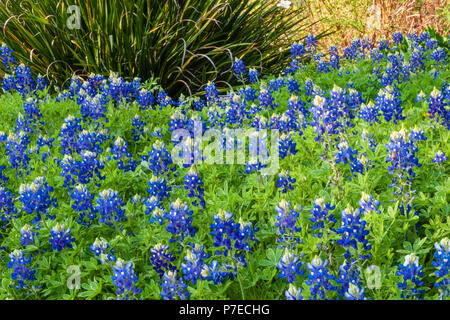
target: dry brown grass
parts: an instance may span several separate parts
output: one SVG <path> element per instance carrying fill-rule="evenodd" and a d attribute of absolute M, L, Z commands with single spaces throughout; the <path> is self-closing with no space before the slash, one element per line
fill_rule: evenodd
<path fill-rule="evenodd" d="M 448 0 L 351 0 L 292 0 L 293 6 L 301 6 L 309 12 L 309 18 L 310 22 L 321 20 L 310 31 L 315 34 L 328 29 L 336 31 L 333 35 L 324 39 L 319 43 L 323 48 L 327 48 L 331 45 L 337 45 L 341 47 L 348 46 L 354 38 L 368 37 L 375 41 L 384 38 L 390 38 L 393 32 L 400 31 L 404 34 L 415 31 L 420 34 L 428 26 L 434 27 L 439 33 L 447 35 L 449 31 L 450 21 L 450 6 Z M 372 27 L 369 26 L 372 21 Z"/>

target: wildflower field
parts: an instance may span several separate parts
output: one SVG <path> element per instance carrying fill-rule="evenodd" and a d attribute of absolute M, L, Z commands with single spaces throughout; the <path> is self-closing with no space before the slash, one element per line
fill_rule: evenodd
<path fill-rule="evenodd" d="M 390 299 L 450 299 L 450 229 L 449 180 L 450 79 L 448 35 L 395 33 L 391 39 L 373 43 L 366 39 L 355 40 L 340 53 L 335 46 L 321 53 L 313 35 L 291 44 L 289 60 L 279 59 L 281 74 L 263 76 L 243 59 L 236 58 L 231 66 L 237 85 L 225 92 L 219 92 L 214 81 L 205 82 L 202 93 L 191 97 L 171 96 L 159 85 L 136 78 L 126 82 L 119 74 L 72 77 L 66 89 L 48 86 L 45 78 L 34 74 L 6 44 L 0 47 L 3 75 L 0 99 L 0 257 L 1 299 Z M 249 130 L 248 141 L 241 138 L 239 128 Z M 240 163 L 238 152 L 245 154 Z"/>

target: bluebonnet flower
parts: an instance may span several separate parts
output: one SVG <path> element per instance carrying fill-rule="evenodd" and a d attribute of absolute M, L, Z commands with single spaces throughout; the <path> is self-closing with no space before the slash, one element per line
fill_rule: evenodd
<path fill-rule="evenodd" d="M 417 95 L 415 101 L 418 102 L 424 101 L 426 98 L 426 94 L 421 90 Z"/>
<path fill-rule="evenodd" d="M 413 49 L 413 50 L 411 54 L 411 58 L 410 63 L 413 71 L 415 72 L 419 70 L 424 70 L 425 68 L 425 52 L 422 46 L 418 46 Z"/>
<path fill-rule="evenodd" d="M 257 99 L 256 92 L 256 90 L 249 86 L 246 86 L 242 91 L 242 92 L 244 95 L 244 97 L 245 101 L 250 102 L 252 102 Z"/>
<path fill-rule="evenodd" d="M 186 263 L 181 263 L 181 267 L 186 281 L 189 280 L 195 285 L 200 278 L 201 280 L 201 273 L 205 264 L 205 260 L 211 256 L 206 254 L 203 245 L 196 244 L 191 246 L 191 250 L 188 249 L 185 258 Z"/>
<path fill-rule="evenodd" d="M 446 55 L 446 54 L 443 48 L 440 47 L 436 49 L 430 54 L 430 58 L 433 60 L 437 63 L 445 62 L 447 58 Z"/>
<path fill-rule="evenodd" d="M 140 294 L 142 290 L 137 287 L 136 284 L 138 280 L 138 276 L 134 269 L 134 265 L 132 261 L 125 263 L 124 259 L 118 258 L 113 268 L 113 274 L 111 278 L 113 280 L 113 284 L 118 287 L 116 292 L 119 298 L 129 299 L 130 295 Z"/>
<path fill-rule="evenodd" d="M 163 174 L 169 170 L 169 166 L 172 162 L 171 154 L 167 150 L 166 146 L 162 141 L 157 140 L 152 147 L 152 151 L 148 152 L 148 156 L 143 156 L 143 159 L 148 162 L 149 169 L 152 170 L 153 174 L 160 175 L 158 174 Z"/>
<path fill-rule="evenodd" d="M 440 119 L 444 127 L 450 128 L 450 112 L 446 108 L 446 104 L 444 100 L 444 96 L 442 92 L 436 88 L 434 88 L 430 95 L 429 99 L 427 100 L 429 104 L 429 109 L 428 113 L 430 114 L 430 118 L 435 118 L 438 122 Z"/>
<path fill-rule="evenodd" d="M 85 150 L 99 154 L 103 152 L 102 146 L 103 142 L 109 139 L 108 131 L 102 130 L 94 132 L 86 130 L 82 130 L 77 136 L 77 146 L 78 152 Z"/>
<path fill-rule="evenodd" d="M 277 234 L 283 236 L 277 240 L 278 242 L 295 240 L 294 241 L 300 242 L 300 239 L 298 237 L 294 238 L 294 234 L 301 231 L 301 227 L 296 226 L 297 222 L 297 218 L 299 217 L 299 212 L 301 209 L 296 206 L 293 208 L 291 208 L 291 202 L 283 199 L 275 208 L 277 213 L 276 217 L 277 221 L 275 225 L 277 228 Z"/>
<path fill-rule="evenodd" d="M 405 256 L 403 264 L 399 264 L 398 268 L 399 270 L 395 273 L 399 276 L 402 277 L 401 282 L 398 283 L 398 287 L 401 291 L 401 297 L 407 299 L 411 298 L 415 299 L 416 298 L 420 299 L 424 291 L 417 288 L 423 286 L 424 283 L 421 279 L 423 275 L 423 267 L 419 265 L 419 258 L 414 254 L 410 254 Z"/>
<path fill-rule="evenodd" d="M 36 91 L 40 91 L 45 90 L 48 86 L 48 85 L 44 77 L 40 75 L 38 75 L 36 79 Z"/>
<path fill-rule="evenodd" d="M 291 58 L 294 60 L 300 60 L 306 54 L 306 50 L 303 44 L 297 43 L 293 43 L 290 48 Z"/>
<path fill-rule="evenodd" d="M 82 151 L 81 156 L 81 161 L 75 159 L 69 155 L 65 155 L 63 159 L 59 163 L 62 170 L 61 175 L 65 178 L 64 182 L 64 186 L 71 190 L 73 184 L 77 182 L 83 184 L 89 183 L 94 176 L 101 180 L 106 179 L 101 174 L 100 170 L 104 169 L 104 163 L 98 159 L 98 155 L 94 152 L 86 151 Z"/>
<path fill-rule="evenodd" d="M 281 258 L 279 264 L 278 262 L 277 267 L 280 271 L 279 278 L 286 278 L 289 283 L 293 283 L 298 275 L 303 275 L 305 271 L 300 269 L 302 265 L 298 256 L 296 255 L 287 248 L 286 247 L 284 254 Z"/>
<path fill-rule="evenodd" d="M 275 79 L 269 81 L 269 84 L 268 89 L 270 93 L 276 92 L 285 85 L 285 80 L 283 77 L 279 77 Z"/>
<path fill-rule="evenodd" d="M 174 131 L 178 129 L 185 129 L 187 126 L 188 122 L 188 118 L 178 109 L 176 109 L 170 118 L 169 129 L 170 131 Z"/>
<path fill-rule="evenodd" d="M 30 158 L 27 152 L 27 148 L 30 142 L 30 138 L 23 130 L 18 133 L 11 133 L 7 138 L 5 148 L 7 153 L 9 157 L 9 161 L 12 168 L 16 170 L 27 169 Z"/>
<path fill-rule="evenodd" d="M 323 234 L 323 230 L 326 228 L 326 224 L 333 224 L 337 222 L 333 215 L 330 211 L 334 210 L 335 206 L 331 206 L 331 203 L 325 203 L 324 198 L 319 198 L 314 201 L 314 207 L 310 211 L 313 217 L 309 219 L 312 223 L 312 230 L 317 230 L 320 232 L 312 234 L 316 237 L 321 238 Z"/>
<path fill-rule="evenodd" d="M 15 200 L 15 196 L 4 187 L 0 186 L 0 219 L 5 222 L 10 220 L 13 218 L 18 217 L 17 211 L 18 213 L 18 211 L 14 204 Z"/>
<path fill-rule="evenodd" d="M 390 138 L 390 142 L 386 146 L 389 154 L 385 162 L 390 163 L 388 170 L 389 174 L 397 174 L 400 179 L 404 178 L 409 179 L 413 178 L 415 175 L 414 170 L 413 172 L 414 167 L 420 167 L 421 165 L 416 157 L 416 153 L 418 149 L 415 145 L 413 140 L 407 130 L 401 129 L 399 132 L 395 131 L 391 133 Z"/>
<path fill-rule="evenodd" d="M 315 85 L 313 80 L 309 78 L 308 77 L 305 81 L 305 94 L 308 96 L 312 96 L 314 93 L 314 87 Z"/>
<path fill-rule="evenodd" d="M 250 125 L 252 127 L 256 129 L 266 129 L 268 124 L 267 125 L 267 120 L 265 117 L 258 114 L 255 114 Z"/>
<path fill-rule="evenodd" d="M 435 272 L 435 276 L 438 278 L 434 285 L 439 290 L 440 294 L 440 299 L 450 297 L 450 241 L 448 238 L 444 238 L 438 243 L 437 241 L 434 245 L 437 252 L 434 253 L 434 257 L 435 259 L 432 263 L 433 267 L 437 269 Z"/>
<path fill-rule="evenodd" d="M 46 181 L 45 177 L 38 177 L 30 184 L 26 185 L 22 184 L 19 189 L 20 199 L 22 203 L 22 209 L 29 214 L 36 213 L 36 217 L 33 219 L 33 223 L 39 222 L 41 219 L 41 214 L 46 214 L 48 218 L 53 219 L 55 218 L 55 215 L 51 216 L 48 212 L 51 205 L 57 207 L 58 205 L 56 199 L 51 197 L 50 193 L 53 192 L 53 187 L 49 186 Z"/>
<path fill-rule="evenodd" d="M 434 39 L 429 38 L 425 40 L 425 46 L 426 50 L 430 51 L 439 47 L 439 43 L 438 41 Z"/>
<path fill-rule="evenodd" d="M 22 64 L 18 65 L 14 70 L 15 78 L 15 88 L 20 95 L 25 96 L 31 93 L 31 92 L 35 90 L 35 81 L 33 80 L 33 76 L 31 70 L 31 68 L 27 66 L 22 63 Z"/>
<path fill-rule="evenodd" d="M 427 140 L 427 136 L 426 138 L 424 131 L 416 125 L 410 132 L 410 137 L 411 139 L 414 143 L 419 141 L 423 141 Z"/>
<path fill-rule="evenodd" d="M 220 208 L 219 213 L 213 216 L 214 222 L 211 226 L 211 230 L 210 234 L 214 237 L 214 247 L 225 247 L 223 253 L 219 250 L 215 251 L 218 255 L 222 254 L 226 256 L 228 255 L 228 250 L 230 250 L 232 246 L 232 240 L 234 235 L 235 229 L 235 222 L 233 218 L 233 213 L 224 211 Z"/>
<path fill-rule="evenodd" d="M 368 160 L 363 157 L 357 157 L 358 151 L 354 150 L 349 146 L 347 141 L 345 140 L 340 142 L 337 147 L 338 151 L 335 155 L 335 162 L 339 164 L 340 163 L 345 164 L 349 163 L 351 167 L 351 171 L 355 176 L 355 173 L 363 173 L 364 168 L 364 164 L 368 164 Z"/>
<path fill-rule="evenodd" d="M 72 248 L 72 243 L 70 243 L 75 241 L 75 237 L 74 239 L 70 234 L 71 228 L 65 229 L 64 225 L 57 223 L 50 231 L 51 238 L 49 240 L 53 250 L 57 250 L 58 252 L 67 247 L 68 248 Z"/>
<path fill-rule="evenodd" d="M 0 55 L 2 60 L 2 64 L 6 67 L 7 70 L 13 69 L 12 68 L 17 62 L 16 58 L 12 55 L 13 51 L 13 50 L 8 47 L 5 43 L 2 43 L 1 47 L 0 45 Z"/>
<path fill-rule="evenodd" d="M 142 118 L 140 115 L 136 114 L 133 118 L 132 120 L 132 124 L 133 128 L 132 127 L 133 141 L 135 141 L 136 142 L 140 140 L 140 138 L 145 136 L 145 132 L 144 128 L 146 124 L 143 120 L 142 122 Z"/>
<path fill-rule="evenodd" d="M 401 196 L 399 208 L 401 213 L 408 215 L 412 207 L 413 195 L 415 191 L 411 189 L 411 181 L 415 176 L 414 167 L 419 167 L 421 166 L 416 155 L 418 149 L 413 138 L 409 132 L 403 128 L 398 132 L 393 132 L 390 137 L 390 143 L 386 145 L 389 154 L 386 159 L 386 162 L 391 164 L 388 167 L 388 173 L 394 176 L 393 181 L 391 186 L 395 188 L 393 193 L 396 195 Z"/>
<path fill-rule="evenodd" d="M 341 236 L 341 238 L 337 240 L 337 243 L 345 248 L 350 247 L 354 249 L 359 253 L 358 247 L 358 243 L 362 243 L 362 249 L 369 253 L 366 255 L 357 255 L 362 259 L 370 258 L 371 254 L 368 252 L 371 248 L 366 237 L 369 233 L 369 230 L 366 229 L 366 221 L 361 221 L 361 213 L 359 209 L 353 209 L 349 204 L 346 209 L 341 212 L 342 219 L 341 220 L 342 222 L 340 227 L 335 232 Z M 348 248 L 347 251 L 344 255 L 345 258 L 350 258 L 351 254 Z"/>
<path fill-rule="evenodd" d="M 355 157 L 357 154 L 357 150 L 353 150 L 348 144 L 349 143 L 345 140 L 341 142 L 340 142 L 337 147 L 338 151 L 335 155 L 335 159 L 336 163 L 342 163 L 344 164 L 351 163 L 357 158 Z"/>
<path fill-rule="evenodd" d="M 300 112 L 304 116 L 308 116 L 309 112 L 305 107 L 306 103 L 302 101 L 299 97 L 295 95 L 291 95 L 291 96 L 288 101 L 288 110 L 292 111 L 293 112 Z"/>
<path fill-rule="evenodd" d="M 187 289 L 187 285 L 183 283 L 182 279 L 176 277 L 177 273 L 176 271 L 167 271 L 163 276 L 161 283 L 162 287 L 161 297 L 165 300 L 177 300 L 175 299 L 185 300 L 190 298 L 190 293 Z"/>
<path fill-rule="evenodd" d="M 311 34 L 308 34 L 305 39 L 306 45 L 307 45 L 307 49 L 310 53 L 311 52 L 317 49 L 317 41 L 315 36 Z"/>
<path fill-rule="evenodd" d="M 291 283 L 289 286 L 288 290 L 285 291 L 285 296 L 287 300 L 304 300 L 304 297 L 300 294 L 302 293 L 302 289 L 301 288 L 297 288 Z"/>
<path fill-rule="evenodd" d="M 246 79 L 246 69 L 244 63 L 241 59 L 237 58 L 236 57 L 233 63 L 233 70 L 234 74 L 240 81 L 244 82 Z"/>
<path fill-rule="evenodd" d="M 151 179 L 149 180 L 148 185 L 149 188 L 146 190 L 149 192 L 150 196 L 154 196 L 157 197 L 160 202 L 165 198 L 170 196 L 171 187 L 167 185 L 167 182 L 165 178 L 161 177 L 157 177 L 153 175 Z"/>
<path fill-rule="evenodd" d="M 222 283 L 226 280 L 229 279 L 233 280 L 236 275 L 236 269 L 229 265 L 224 264 L 220 265 L 215 259 L 208 265 L 204 263 L 201 273 L 201 279 L 213 282 L 216 286 Z"/>
<path fill-rule="evenodd" d="M 111 74 L 109 78 L 108 79 L 108 92 L 109 94 L 115 102 L 116 104 L 120 102 L 121 100 L 130 101 L 130 97 L 133 92 L 133 89 L 131 84 L 127 82 L 121 77 L 120 77 L 116 74 Z"/>
<path fill-rule="evenodd" d="M 81 151 L 81 162 L 77 162 L 76 168 L 78 177 L 78 182 L 84 184 L 89 183 L 90 179 L 94 177 L 94 173 L 97 178 L 102 180 L 106 177 L 101 175 L 100 170 L 104 168 L 104 163 L 98 159 L 98 155 L 94 152 L 86 151 Z"/>
<path fill-rule="evenodd" d="M 401 75 L 404 59 L 403 61 L 403 56 L 394 54 L 389 54 L 386 59 L 387 60 L 387 64 L 386 68 L 385 68 L 380 80 L 381 82 L 381 86 L 388 86 L 393 85 L 395 81 L 399 81 L 400 73 Z"/>
<path fill-rule="evenodd" d="M 381 212 L 378 208 L 380 204 L 380 202 L 376 200 L 370 195 L 362 191 L 362 195 L 360 200 L 359 201 L 359 205 L 362 210 L 364 213 L 375 212 L 379 214 Z"/>
<path fill-rule="evenodd" d="M 159 138 L 163 137 L 162 128 L 158 127 L 154 128 L 152 133 L 150 134 L 154 137 L 159 137 Z M 144 127 L 144 131 L 145 133 L 145 129 Z"/>
<path fill-rule="evenodd" d="M 338 288 L 332 285 L 331 281 L 335 280 L 335 277 L 329 272 L 328 268 L 329 260 L 322 261 L 319 256 L 315 256 L 312 261 L 312 262 L 307 264 L 307 269 L 309 270 L 308 279 L 306 283 L 310 288 L 310 299 L 314 300 L 319 299 L 326 299 L 327 292 L 334 291 Z"/>
<path fill-rule="evenodd" d="M 116 261 L 116 257 L 111 254 L 113 253 L 110 249 L 110 245 L 106 240 L 97 238 L 95 240 L 90 247 L 90 251 L 92 251 L 95 255 L 95 256 L 99 257 L 101 263 L 104 264 L 108 262 L 109 261 Z M 107 251 L 111 251 L 110 253 L 107 253 Z"/>
<path fill-rule="evenodd" d="M 31 245 L 35 244 L 35 238 L 37 235 L 37 233 L 33 231 L 33 228 L 27 224 L 23 226 L 20 231 L 21 237 L 20 242 L 21 240 L 21 245 L 27 246 L 25 245 Z"/>
<path fill-rule="evenodd" d="M 207 86 L 205 88 L 205 93 L 206 99 L 208 106 L 210 106 L 219 100 L 219 94 L 220 94 L 215 85 L 213 82 L 209 81 L 207 84 Z"/>
<path fill-rule="evenodd" d="M 340 68 L 339 62 L 340 64 L 340 58 L 337 47 L 333 46 L 332 45 L 329 49 L 329 54 L 330 66 L 334 69 L 336 70 Z"/>
<path fill-rule="evenodd" d="M 371 125 L 375 123 L 380 123 L 379 116 L 381 115 L 379 107 L 376 105 L 371 101 L 367 104 L 362 104 L 359 111 L 358 116 L 358 118 L 363 119 Z"/>
<path fill-rule="evenodd" d="M 149 251 L 152 255 L 150 259 L 154 269 L 158 274 L 161 279 L 166 271 L 176 271 L 176 267 L 171 263 L 176 260 L 173 254 L 169 250 L 169 245 L 165 245 L 158 243 Z"/>
<path fill-rule="evenodd" d="M 73 177 L 77 174 L 76 167 L 76 162 L 73 158 L 72 156 L 66 154 L 60 162 L 59 160 L 59 164 L 62 170 L 61 175 L 62 176 L 64 177 L 64 181 L 63 186 L 70 189 L 72 185 L 76 183 L 75 177 Z"/>
<path fill-rule="evenodd" d="M 348 300 L 365 300 L 364 293 L 365 295 L 365 288 L 362 288 L 352 283 L 350 283 L 347 292 L 345 292 L 345 298 Z"/>
<path fill-rule="evenodd" d="M 350 300 L 360 300 L 353 294 L 364 292 L 364 290 L 361 290 L 362 282 L 360 278 L 360 269 L 358 265 L 357 261 L 352 258 L 349 260 L 344 260 L 343 264 L 339 268 L 339 276 L 336 280 L 336 283 L 341 285 L 340 286 L 337 291 L 340 296 L 346 298 Z M 352 292 L 348 292 L 352 285 L 357 287 L 352 289 Z M 357 292 L 353 292 L 356 289 L 358 289 Z"/>
<path fill-rule="evenodd" d="M 250 241 L 257 241 L 254 234 L 260 229 L 258 228 L 254 228 L 251 223 L 245 223 L 240 219 L 238 223 L 235 222 L 233 218 L 233 214 L 220 209 L 218 213 L 213 218 L 214 222 L 211 226 L 211 230 L 210 234 L 214 237 L 214 247 L 225 247 L 221 250 L 217 250 L 215 254 L 220 255 L 228 256 L 228 251 L 233 248 L 236 249 L 234 257 L 236 261 L 246 267 L 246 261 L 243 252 L 250 251 Z"/>
<path fill-rule="evenodd" d="M 444 152 L 439 150 L 435 155 L 435 158 L 431 161 L 437 163 L 442 163 L 446 161 L 447 159 L 448 161 L 448 159 Z"/>
<path fill-rule="evenodd" d="M 281 117 L 276 117 L 274 114 L 270 120 L 271 121 L 270 126 L 273 129 L 277 129 L 283 132 L 295 131 L 299 128 L 298 120 L 296 117 L 296 113 L 292 111 L 288 110 L 282 114 Z"/>
<path fill-rule="evenodd" d="M 250 243 L 258 241 L 254 234 L 260 229 L 258 227 L 254 227 L 251 222 L 244 222 L 241 217 L 238 223 L 234 225 L 234 233 L 232 237 L 235 240 L 234 247 L 237 251 L 235 254 L 235 258 L 237 262 L 241 264 L 245 267 L 248 264 L 243 253 L 244 252 L 248 252 L 251 250 Z"/>
<path fill-rule="evenodd" d="M 104 95 L 99 93 L 93 97 L 89 96 L 89 95 L 85 97 L 81 103 L 80 110 L 83 120 L 89 123 L 93 121 L 97 122 L 98 121 L 106 116 L 108 98 Z"/>
<path fill-rule="evenodd" d="M 377 145 L 378 145 L 373 138 L 373 134 L 368 131 L 367 129 L 363 129 L 361 136 L 362 137 L 362 141 L 364 144 L 368 144 L 369 148 L 374 152 Z"/>
<path fill-rule="evenodd" d="M 5 92 L 16 90 L 16 86 L 15 77 L 11 75 L 6 74 L 3 78 L 2 81 L 2 88 L 4 91 Z"/>
<path fill-rule="evenodd" d="M 177 237 L 180 243 L 184 240 L 185 236 L 193 237 L 196 233 L 196 229 L 192 225 L 192 217 L 193 211 L 189 209 L 188 204 L 184 203 L 178 198 L 176 201 L 171 203 L 170 208 L 170 212 L 166 213 L 165 217 L 169 222 L 168 226 L 165 229 L 173 235 L 169 242 L 175 242 Z"/>
<path fill-rule="evenodd" d="M 381 39 L 378 44 L 379 45 L 379 49 L 380 51 L 387 50 L 390 48 L 389 40 L 385 39 Z"/>
<path fill-rule="evenodd" d="M 35 280 L 35 271 L 31 267 L 31 256 L 26 257 L 21 249 L 17 249 L 12 252 L 9 255 L 10 260 L 7 265 L 8 268 L 11 269 L 11 279 L 14 280 L 16 284 L 15 288 L 18 289 L 29 287 L 26 282 L 30 282 Z"/>
<path fill-rule="evenodd" d="M 406 119 L 402 115 L 403 108 L 401 106 L 402 103 L 400 99 L 400 95 L 397 89 L 390 86 L 387 86 L 379 91 L 377 98 L 375 100 L 377 106 L 383 113 L 384 119 L 389 122 L 389 121 L 393 120 L 394 124 L 397 124 L 399 120 Z"/>
<path fill-rule="evenodd" d="M 136 100 L 138 103 L 140 107 L 140 110 L 146 110 L 150 107 L 155 103 L 155 98 L 153 94 L 146 89 L 144 88 L 142 88 L 135 94 L 136 98 Z"/>
<path fill-rule="evenodd" d="M 7 177 L 3 175 L 3 171 L 5 170 L 6 166 L 0 166 L 0 184 L 3 184 L 7 182 L 8 180 L 8 178 Z"/>
<path fill-rule="evenodd" d="M 200 205 L 201 207 L 205 207 L 204 192 L 204 190 L 202 186 L 203 182 L 197 171 L 193 165 L 188 172 L 184 179 L 184 188 L 189 191 L 188 197 L 193 198 L 197 198 L 198 200 L 194 200 L 193 204 L 196 205 Z"/>
<path fill-rule="evenodd" d="M 99 222 L 108 225 L 112 227 L 114 222 L 126 221 L 125 210 L 121 208 L 126 204 L 118 197 L 118 192 L 111 189 L 108 189 L 101 192 L 96 200 L 97 205 L 95 209 L 100 215 Z"/>
<path fill-rule="evenodd" d="M 1 131 L 0 132 L 0 143 L 2 143 L 2 144 L 6 142 L 7 138 L 7 136 L 5 132 Z"/>
<path fill-rule="evenodd" d="M 61 151 L 63 155 L 67 154 L 71 154 L 78 150 L 77 137 L 78 133 L 82 131 L 81 130 L 80 119 L 77 118 L 71 115 L 70 115 L 64 119 L 64 122 L 60 129 L 59 140 L 60 138 L 60 144 L 62 149 Z"/>
<path fill-rule="evenodd" d="M 362 93 L 350 87 L 350 88 L 346 89 L 345 94 L 346 92 L 345 101 L 346 109 L 344 106 L 343 111 L 344 111 L 346 116 L 350 119 L 354 119 L 356 110 L 361 106 L 361 104 L 365 102 L 364 98 L 362 97 Z"/>
<path fill-rule="evenodd" d="M 178 144 L 177 149 L 178 153 L 174 153 L 176 149 L 172 150 L 175 158 L 174 161 L 179 164 L 182 164 L 184 168 L 190 167 L 195 163 L 202 161 L 203 157 L 202 158 L 201 139 L 195 135 L 193 139 L 189 134 L 187 137 L 179 136 L 174 136 L 172 142 L 177 142 Z M 172 169 L 175 170 L 175 168 Z"/>
<path fill-rule="evenodd" d="M 343 116 L 343 111 L 335 107 L 335 105 L 330 105 L 330 101 L 326 98 L 317 94 L 312 102 L 312 109 L 311 107 L 312 115 L 312 126 L 316 134 L 315 141 L 322 141 L 324 137 L 329 137 L 329 136 L 338 134 L 343 124 L 340 120 Z M 341 99 L 339 99 L 334 101 L 336 103 Z"/>
<path fill-rule="evenodd" d="M 164 89 L 160 89 L 158 92 L 156 99 L 157 104 L 160 106 L 160 110 L 161 109 L 173 104 L 174 103 L 173 101 L 168 95 L 165 91 Z"/>
<path fill-rule="evenodd" d="M 19 113 L 17 118 L 16 123 L 15 131 L 18 132 L 22 131 L 28 133 L 34 133 L 34 127 L 33 123 L 28 122 L 25 118 L 21 113 Z"/>
<path fill-rule="evenodd" d="M 253 84 L 259 81 L 258 75 L 259 77 L 259 72 L 254 68 L 250 68 L 248 74 L 249 78 L 249 82 L 252 84 Z"/>
<path fill-rule="evenodd" d="M 251 172 L 255 171 L 257 172 L 263 168 L 267 166 L 266 165 L 262 163 L 258 157 L 251 157 L 244 166 L 245 166 L 245 170 L 247 174 L 251 173 Z"/>
<path fill-rule="evenodd" d="M 92 201 L 94 197 L 89 191 L 85 185 L 78 184 L 73 190 L 70 194 L 70 196 L 74 202 L 71 207 L 79 214 L 77 221 L 80 225 L 83 225 L 89 227 L 94 219 L 96 218 L 96 213 L 93 207 Z"/>
<path fill-rule="evenodd" d="M 158 198 L 159 197 L 153 196 L 152 196 L 145 203 L 147 208 L 146 210 L 146 214 L 147 214 L 151 213 L 150 223 L 158 222 L 161 226 L 163 223 L 163 218 L 166 216 L 167 212 L 166 212 Z"/>
<path fill-rule="evenodd" d="M 145 202 L 147 209 L 145 213 L 147 214 L 152 213 L 152 212 L 156 207 L 160 207 L 162 210 L 162 205 L 160 201 L 159 202 L 159 197 L 155 196 L 150 196 Z"/>
<path fill-rule="evenodd" d="M 206 106 L 205 100 L 201 98 L 197 97 L 194 97 L 193 104 L 193 109 L 197 111 L 202 111 Z"/>
<path fill-rule="evenodd" d="M 225 108 L 225 121 L 231 126 L 236 125 L 234 126 L 241 127 L 245 118 L 245 111 L 243 107 L 243 103 L 240 103 L 237 101 L 239 98 L 238 94 L 233 96 L 234 102 L 233 99 L 230 103 L 230 105 Z"/>
<path fill-rule="evenodd" d="M 36 127 L 38 124 L 42 125 L 45 123 L 41 122 L 38 122 L 42 119 L 42 114 L 39 108 L 38 104 L 38 100 L 30 97 L 25 100 L 23 107 L 24 109 L 24 114 L 26 125 L 30 130 L 29 132 L 34 132 Z"/>
<path fill-rule="evenodd" d="M 50 155 L 50 151 L 53 146 L 53 143 L 54 139 L 49 137 L 45 135 L 44 136 L 40 135 L 39 135 L 36 142 L 37 146 L 37 153 L 40 153 L 41 149 L 42 148 L 46 146 L 49 148 L 47 148 L 48 152 L 44 152 L 42 155 L 42 161 L 45 162 L 46 158 Z"/>
<path fill-rule="evenodd" d="M 396 45 L 400 45 L 403 41 L 403 36 L 401 32 L 396 32 L 392 35 L 393 41 Z"/>
<path fill-rule="evenodd" d="M 133 171 L 136 169 L 137 165 L 136 161 L 132 159 L 132 155 L 131 154 L 128 150 L 128 146 L 127 142 L 120 137 L 118 137 L 112 145 L 111 147 L 111 151 L 113 155 L 114 160 L 117 160 L 118 167 L 120 170 L 124 170 L 125 172 L 129 171 Z"/>
<path fill-rule="evenodd" d="M 264 108 L 264 110 L 267 110 L 268 108 L 273 109 L 278 105 L 273 101 L 275 100 L 273 96 L 271 95 L 270 91 L 264 88 L 263 87 L 260 91 L 260 94 L 258 98 L 260 103 L 260 107 Z"/>
<path fill-rule="evenodd" d="M 277 188 L 283 188 L 282 191 L 284 193 L 288 192 L 286 191 L 288 190 L 286 189 L 293 190 L 293 185 L 291 184 L 296 182 L 296 179 L 291 177 L 289 174 L 289 171 L 283 170 L 279 173 L 279 177 L 276 184 Z"/>
<path fill-rule="evenodd" d="M 295 155 L 297 152 L 296 148 L 296 144 L 293 140 L 290 133 L 288 134 L 283 133 L 280 137 L 278 141 L 279 145 L 279 155 L 281 159 L 283 159 L 287 157 L 289 153 L 293 155 Z"/>
<path fill-rule="evenodd" d="M 316 58 L 317 63 L 318 61 L 317 69 L 319 73 L 327 73 L 331 71 L 329 62 L 326 61 L 324 57 L 320 57 L 320 56 Z"/>

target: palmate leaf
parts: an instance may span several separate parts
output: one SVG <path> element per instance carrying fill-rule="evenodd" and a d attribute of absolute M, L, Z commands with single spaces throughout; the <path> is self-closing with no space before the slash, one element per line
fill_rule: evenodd
<path fill-rule="evenodd" d="M 161 86 L 173 94 L 191 94 L 199 91 L 207 80 L 215 80 L 220 90 L 227 90 L 233 82 L 232 65 L 234 57 L 243 58 L 247 66 L 258 68 L 262 72 L 280 73 L 284 66 L 278 62 L 289 55 L 288 46 L 294 41 L 300 40 L 305 36 L 308 25 L 304 23 L 303 13 L 298 10 L 283 10 L 275 6 L 277 1 L 222 0 L 217 2 L 198 0 L 173 0 L 162 3 L 158 0 L 95 0 L 47 0 L 39 1 L 25 0 L 20 2 L 8 1 L 0 3 L 0 40 L 6 42 L 15 52 L 19 60 L 30 66 L 35 73 L 44 75 L 59 85 L 67 84 L 67 79 L 74 74 L 103 73 L 116 72 L 128 79 L 138 76 L 145 80 L 152 77 L 159 78 Z M 71 13 L 67 10 L 72 4 L 80 8 L 81 29 L 68 29 L 67 22 Z"/>

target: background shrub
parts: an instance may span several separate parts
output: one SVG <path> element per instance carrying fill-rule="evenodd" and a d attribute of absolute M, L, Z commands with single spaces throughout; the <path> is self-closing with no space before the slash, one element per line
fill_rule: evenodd
<path fill-rule="evenodd" d="M 20 60 L 31 67 L 36 74 L 46 75 L 48 79 L 61 85 L 71 74 L 101 73 L 116 72 L 128 79 L 137 76 L 145 80 L 151 77 L 158 78 L 160 84 L 171 94 L 183 92 L 188 94 L 197 91 L 209 80 L 214 80 L 219 88 L 226 88 L 232 76 L 232 63 L 235 57 L 244 59 L 247 65 L 276 74 L 283 66 L 278 62 L 289 54 L 288 45 L 294 41 L 302 39 L 311 23 L 304 23 L 306 18 L 301 9 L 287 10 L 276 6 L 278 1 L 261 1 L 233 0 L 223 1 L 187 0 L 171 0 L 163 3 L 159 0 L 98 0 L 94 1 L 78 0 L 50 0 L 34 1 L 33 0 L 0 2 L 0 25 L 3 29 L 0 38 L 13 49 Z M 68 11 L 70 5 L 79 5 L 81 16 L 81 29 L 71 29 L 67 27 L 67 21 L 75 12 Z"/>

